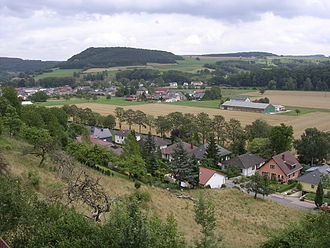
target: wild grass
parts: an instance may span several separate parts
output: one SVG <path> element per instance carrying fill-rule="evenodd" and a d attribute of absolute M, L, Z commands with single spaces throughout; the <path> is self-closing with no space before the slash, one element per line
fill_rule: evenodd
<path fill-rule="evenodd" d="M 197 198 L 201 194 L 212 200 L 216 206 L 217 228 L 217 234 L 223 237 L 223 244 L 230 248 L 247 247 L 255 247 L 261 242 L 267 239 L 267 234 L 285 227 L 291 222 L 297 221 L 304 215 L 303 211 L 291 208 L 274 203 L 267 200 L 259 199 L 256 200 L 252 197 L 234 189 L 200 189 L 198 190 L 186 190 L 181 193 Z M 28 145 L 22 141 L 7 137 L 2 137 L 1 140 L 4 140 L 12 145 L 13 149 L 5 152 L 5 157 L 9 163 L 9 167 L 11 176 L 20 178 L 28 184 L 27 176 L 30 170 L 37 170 L 40 181 L 38 188 L 34 188 L 38 193 L 39 197 L 46 200 L 53 191 L 55 187 L 63 191 L 66 183 L 56 176 L 56 172 L 53 168 L 53 164 L 48 160 L 43 168 L 38 167 L 39 159 L 31 155 L 23 155 L 21 150 Z M 200 236 L 200 227 L 194 222 L 194 205 L 191 200 L 181 199 L 177 198 L 172 192 L 164 189 L 143 185 L 141 190 L 150 192 L 151 197 L 151 201 L 147 207 L 151 215 L 157 215 L 164 219 L 170 215 L 174 216 L 177 221 L 179 231 L 183 233 L 188 241 L 191 242 Z M 90 168 L 85 168 L 89 173 L 95 177 L 99 177 L 102 185 L 109 195 L 114 197 L 121 196 L 134 192 L 134 182 L 122 177 L 104 175 Z M 82 206 L 77 206 L 77 210 L 89 214 L 89 210 Z"/>

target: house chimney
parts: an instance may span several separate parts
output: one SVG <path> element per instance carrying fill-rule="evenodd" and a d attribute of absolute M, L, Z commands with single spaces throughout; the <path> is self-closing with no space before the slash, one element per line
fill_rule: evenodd
<path fill-rule="evenodd" d="M 193 149 L 193 144 L 189 144 L 191 145 L 191 149 Z"/>
<path fill-rule="evenodd" d="M 282 160 L 285 161 L 285 154 L 282 154 Z"/>

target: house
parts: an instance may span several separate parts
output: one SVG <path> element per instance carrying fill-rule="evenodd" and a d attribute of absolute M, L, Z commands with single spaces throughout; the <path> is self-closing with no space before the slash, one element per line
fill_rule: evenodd
<path fill-rule="evenodd" d="M 258 172 L 259 174 L 268 176 L 271 179 L 275 181 L 281 181 L 288 182 L 288 180 L 292 180 L 298 178 L 303 167 L 302 166 L 292 154 L 288 151 L 287 151 L 274 156 L 258 168 Z"/>
<path fill-rule="evenodd" d="M 21 105 L 29 105 L 34 104 L 30 101 L 23 101 L 22 100 Z"/>
<path fill-rule="evenodd" d="M 154 94 L 167 94 L 169 90 L 168 88 L 155 88 L 154 92 L 156 93 Z"/>
<path fill-rule="evenodd" d="M 153 141 L 157 149 L 161 150 L 162 149 L 166 148 L 167 146 L 171 144 L 170 140 L 164 139 L 157 136 L 152 136 Z M 146 140 L 147 139 L 147 135 L 143 135 L 141 139 L 137 142 L 141 145 L 143 145 L 143 144 Z"/>
<path fill-rule="evenodd" d="M 10 248 L 10 247 L 0 236 L 0 248 Z"/>
<path fill-rule="evenodd" d="M 184 81 L 183 86 L 189 86 L 189 83 L 185 82 Z"/>
<path fill-rule="evenodd" d="M 280 105 L 272 105 L 275 107 L 275 111 L 277 112 L 286 111 L 286 108 L 284 106 Z"/>
<path fill-rule="evenodd" d="M 137 96 L 135 95 L 130 95 L 128 96 L 127 96 L 125 100 L 128 101 L 137 101 Z"/>
<path fill-rule="evenodd" d="M 225 184 L 225 175 L 222 173 L 206 168 L 200 167 L 199 170 L 199 184 L 203 186 L 208 186 L 212 188 L 221 188 L 222 185 Z"/>
<path fill-rule="evenodd" d="M 191 84 L 193 86 L 202 86 L 205 84 L 201 81 L 192 81 Z"/>
<path fill-rule="evenodd" d="M 208 146 L 208 144 L 204 144 L 200 146 L 192 152 L 198 160 L 203 159 L 207 148 Z M 221 161 L 229 159 L 229 156 L 232 152 L 218 145 L 217 144 L 218 151 L 218 155 Z"/>
<path fill-rule="evenodd" d="M 90 142 L 93 144 L 102 146 L 107 148 L 108 150 L 112 151 L 118 155 L 121 155 L 123 153 L 123 149 L 120 147 L 116 145 L 111 142 L 99 139 L 95 136 L 94 135 L 90 135 Z M 77 138 L 76 136 L 76 141 L 77 141 L 81 143 L 83 142 L 83 138 L 82 136 L 78 136 Z"/>
<path fill-rule="evenodd" d="M 170 82 L 169 85 L 171 87 L 177 87 L 178 85 L 178 83 L 176 82 Z"/>
<path fill-rule="evenodd" d="M 251 176 L 255 174 L 258 167 L 259 167 L 267 160 L 257 155 L 249 153 L 245 153 L 247 154 L 240 155 L 230 159 L 221 162 L 222 166 L 223 169 L 227 169 L 231 166 L 235 165 L 239 167 L 241 171 L 241 175 L 244 176 Z"/>
<path fill-rule="evenodd" d="M 227 101 L 223 103 L 220 108 L 224 110 L 244 111 L 247 112 L 267 113 L 271 113 L 275 112 L 275 108 L 274 105 L 270 104 L 262 103 L 246 102 L 240 101 Z"/>
<path fill-rule="evenodd" d="M 138 88 L 139 89 L 135 92 L 137 93 L 135 94 L 139 96 L 143 94 L 148 94 L 148 89 L 144 87 L 142 87 Z"/>
<path fill-rule="evenodd" d="M 324 165 L 312 167 L 310 169 L 306 170 L 305 174 L 301 176 L 296 179 L 302 186 L 302 190 L 305 194 L 307 192 L 311 192 L 316 193 L 317 187 L 320 182 L 321 182 L 322 176 L 329 176 L 330 178 L 330 166 L 326 164 L 324 164 Z M 330 189 L 328 188 L 324 188 L 324 192 L 325 194 L 330 193 Z"/>
<path fill-rule="evenodd" d="M 101 128 L 88 126 L 86 127 L 89 132 L 90 135 L 94 136 L 98 139 L 111 142 L 112 140 L 112 134 L 110 129 L 106 128 Z"/>
<path fill-rule="evenodd" d="M 162 158 L 166 159 L 170 161 L 174 160 L 173 159 L 173 154 L 174 154 L 176 149 L 178 148 L 179 144 L 181 144 L 182 145 L 184 150 L 185 150 L 189 153 L 190 153 L 197 148 L 197 147 L 191 144 L 189 144 L 185 142 L 183 142 L 179 143 L 173 144 L 167 147 L 160 150 L 162 155 Z"/>
<path fill-rule="evenodd" d="M 246 97 L 233 97 L 235 98 L 230 98 L 229 102 L 230 101 L 234 101 L 245 102 L 251 102 L 250 98 Z"/>
<path fill-rule="evenodd" d="M 116 131 L 114 135 L 114 142 L 118 144 L 123 144 L 125 140 L 127 137 L 131 132 L 130 130 L 119 130 L 121 131 Z M 135 133 L 136 139 L 138 142 L 141 138 L 141 134 L 139 134 Z"/>

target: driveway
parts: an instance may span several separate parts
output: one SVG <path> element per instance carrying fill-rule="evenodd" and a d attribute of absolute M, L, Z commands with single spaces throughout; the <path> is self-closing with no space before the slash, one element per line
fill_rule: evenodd
<path fill-rule="evenodd" d="M 313 213 L 317 213 L 317 211 L 313 208 L 315 208 L 315 204 L 309 202 L 301 201 L 300 202 L 299 197 L 288 196 L 274 193 L 268 196 L 265 196 L 264 198 L 283 205 L 303 210 L 311 211 L 309 212 Z M 254 192 L 248 192 L 238 184 L 234 184 L 232 180 L 228 179 L 225 183 L 227 187 L 232 188 L 235 186 L 239 188 L 241 192 L 254 196 Z M 263 196 L 258 194 L 257 197 L 262 198 L 263 198 Z"/>

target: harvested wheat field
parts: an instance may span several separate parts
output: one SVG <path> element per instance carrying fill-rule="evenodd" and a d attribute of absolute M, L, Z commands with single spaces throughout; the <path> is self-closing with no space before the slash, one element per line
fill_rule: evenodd
<path fill-rule="evenodd" d="M 330 109 L 330 92 L 323 92 L 301 91 L 280 91 L 268 90 L 262 95 L 256 92 L 246 93 L 247 95 L 261 97 L 265 97 L 269 98 L 272 104 L 278 104 L 286 106 L 293 106 L 313 108 L 317 108 Z"/>
<path fill-rule="evenodd" d="M 156 116 L 165 115 L 172 112 L 179 111 L 179 112 L 196 114 L 203 112 L 207 113 L 211 116 L 216 115 L 223 115 L 227 121 L 231 118 L 238 119 L 242 124 L 244 126 L 252 122 L 257 119 L 261 119 L 265 120 L 272 125 L 279 125 L 280 123 L 284 123 L 288 125 L 292 125 L 294 129 L 294 134 L 296 138 L 302 134 L 306 128 L 315 127 L 323 131 L 330 131 L 330 113 L 322 113 L 316 112 L 304 115 L 298 116 L 274 115 L 248 112 L 234 111 L 229 111 L 217 109 L 199 108 L 195 107 L 181 106 L 165 104 L 146 104 L 144 105 L 125 106 L 124 109 L 140 110 L 148 114 Z M 83 104 L 77 104 L 78 107 L 85 108 L 89 107 L 94 111 L 104 115 L 109 114 L 114 114 L 114 110 L 117 106 L 113 105 L 87 103 Z M 147 129 L 142 129 L 142 132 L 147 132 Z"/>

